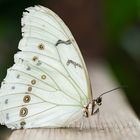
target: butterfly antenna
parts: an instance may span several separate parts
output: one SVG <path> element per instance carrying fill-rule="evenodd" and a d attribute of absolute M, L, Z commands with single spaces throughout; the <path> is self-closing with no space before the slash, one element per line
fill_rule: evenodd
<path fill-rule="evenodd" d="M 113 89 L 112 89 L 101 94 L 99 97 L 101 97 L 105 94 L 109 93 L 116 90 L 126 88 L 128 86 L 119 86 L 121 87 L 117 87 Z"/>
<path fill-rule="evenodd" d="M 105 92 L 100 95 L 98 95 L 100 96 L 96 98 L 95 101 L 98 105 L 101 105 L 102 103 L 102 97 L 103 95 L 111 92 L 119 89 L 126 88 L 126 86 L 119 86 L 121 87 L 117 87 L 108 91 Z"/>

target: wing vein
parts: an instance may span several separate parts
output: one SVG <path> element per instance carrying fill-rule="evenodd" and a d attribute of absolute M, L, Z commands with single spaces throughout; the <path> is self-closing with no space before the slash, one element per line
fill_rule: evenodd
<path fill-rule="evenodd" d="M 63 90 L 60 88 L 60 87 L 52 77 L 50 75 L 50 78 L 54 81 L 56 85 L 59 89 L 61 91 L 66 95 L 72 99 L 80 103 L 81 104 L 78 100 L 68 94 Z M 32 65 L 32 67 L 36 67 L 35 68 L 40 70 L 44 72 L 45 74 L 46 72 L 47 71 L 43 71 L 43 70 L 39 68 L 34 65 Z M 43 63 L 51 67 L 52 67 L 53 70 L 54 68 L 57 72 L 57 69 L 56 69 L 48 64 L 44 62 Z M 61 75 L 62 75 L 68 80 L 66 76 L 60 73 L 62 72 L 58 71 Z M 48 72 L 47 75 L 49 75 Z"/>
<path fill-rule="evenodd" d="M 11 68 L 13 69 L 10 70 L 16 71 L 21 73 L 25 73 L 24 74 L 34 78 L 35 79 L 47 85 L 56 90 L 58 89 L 49 84 L 44 81 L 40 80 L 40 79 L 35 77 L 35 76 L 32 75 L 19 70 Z M 47 74 L 47 76 L 48 76 L 48 75 Z M 50 76 L 49 75 L 49 77 L 50 77 Z"/>
<path fill-rule="evenodd" d="M 79 93 L 71 81 L 68 79 L 66 75 L 65 75 L 57 69 L 54 67 L 42 61 L 45 65 L 47 65 L 59 73 L 64 77 L 68 80 L 66 81 L 70 81 L 69 82 L 74 88 L 75 89 L 76 89 L 76 94 L 77 92 L 81 100 L 81 97 Z M 64 92 L 62 89 L 60 90 Z M 69 77 L 69 72 L 68 75 Z M 66 70 L 66 72 L 67 72 L 67 71 Z"/>
<path fill-rule="evenodd" d="M 30 14 L 31 17 L 42 20 L 43 21 L 51 26 L 55 29 L 60 32 L 66 37 L 66 33 L 65 35 L 64 32 L 63 32 L 57 28 L 56 27 L 45 20 L 44 19 L 37 16 L 38 17 L 34 16 L 31 16 Z M 35 21 L 35 23 L 36 23 L 36 22 Z"/>
<path fill-rule="evenodd" d="M 30 25 L 26 24 L 27 25 L 22 28 L 25 29 L 23 28 L 27 29 L 24 27 L 30 27 L 31 30 L 35 32 L 31 27 L 38 29 L 44 32 L 45 31 L 51 35 L 52 36 L 56 38 L 57 39 L 59 39 L 59 37 L 52 33 L 47 30 L 44 29 L 46 28 L 42 29 L 41 27 L 38 27 L 34 25 Z M 25 32 L 24 30 L 23 33 Z M 37 32 L 37 31 L 36 30 L 36 32 Z"/>
<path fill-rule="evenodd" d="M 77 46 L 77 44 L 70 31 L 67 26 L 65 26 L 67 30 L 68 30 L 70 35 L 68 35 L 68 34 L 62 25 L 63 23 L 65 25 L 63 21 L 62 22 L 61 18 L 58 17 L 60 16 L 58 16 L 52 11 L 48 9 L 47 10 L 47 14 L 51 15 L 53 18 L 60 26 L 65 33 L 69 39 L 69 41 L 70 39 L 72 43 L 73 41 L 73 46 L 76 51 L 77 52 L 79 57 L 81 61 L 83 66 L 84 66 L 84 70 L 86 78 L 87 86 L 88 87 L 87 92 L 89 96 L 91 99 L 92 100 L 93 99 L 91 90 L 91 86 L 89 76 L 87 71 L 86 66 L 81 54 L 79 49 L 75 46 Z M 60 22 L 58 20 L 59 18 Z M 71 35 L 72 38 L 70 38 Z"/>
<path fill-rule="evenodd" d="M 32 53 L 44 56 L 49 58 L 55 61 L 60 62 L 60 61 L 53 57 L 43 54 L 39 53 L 34 51 L 35 52 L 31 51 L 22 51 L 24 54 L 24 52 L 27 53 Z"/>
<path fill-rule="evenodd" d="M 59 104 L 52 102 L 46 100 L 35 94 L 31 92 L 30 95 L 34 96 L 38 98 L 44 102 L 41 103 L 45 102 L 43 103 L 47 103 L 59 106 L 76 106 L 81 107 L 81 105 L 77 104 Z M 14 93 L 0 96 L 0 98 L 3 97 L 8 96 L 12 96 L 21 94 L 25 95 L 25 93 L 23 92 L 20 93 L 19 91 L 18 93 Z M 21 106 L 23 106 L 22 104 Z M 24 104 L 24 106 L 25 106 L 25 105 Z"/>
<path fill-rule="evenodd" d="M 87 100 L 87 97 L 84 93 L 84 92 L 79 86 L 76 81 L 72 78 L 69 72 L 64 65 L 61 59 L 59 51 L 57 47 L 56 48 L 57 52 L 60 60 L 60 62 L 68 74 L 71 79 L 81 91 L 86 98 Z M 82 100 L 82 98 L 80 94 L 77 89 L 78 88 L 75 88 L 75 85 L 71 83 L 73 86 L 76 90 L 79 95 L 81 100 Z"/>

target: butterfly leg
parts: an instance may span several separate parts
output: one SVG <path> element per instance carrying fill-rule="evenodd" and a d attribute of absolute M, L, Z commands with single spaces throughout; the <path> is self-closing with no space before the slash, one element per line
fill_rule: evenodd
<path fill-rule="evenodd" d="M 93 114 L 94 115 L 98 114 L 97 115 L 97 123 L 99 127 L 100 125 L 100 112 L 99 108 L 96 110 L 95 111 Z"/>
<path fill-rule="evenodd" d="M 81 119 L 80 126 L 80 130 L 82 130 L 84 126 L 85 116 L 83 115 Z"/>
<path fill-rule="evenodd" d="M 99 113 L 99 108 L 93 112 L 93 115 L 95 115 Z"/>

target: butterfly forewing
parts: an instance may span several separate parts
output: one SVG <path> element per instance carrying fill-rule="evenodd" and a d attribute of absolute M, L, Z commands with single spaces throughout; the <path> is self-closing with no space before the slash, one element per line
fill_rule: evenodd
<path fill-rule="evenodd" d="M 75 40 L 67 27 L 64 23 L 55 13 L 48 9 L 44 7 L 40 6 L 33 7 L 27 8 L 23 15 L 22 22 L 22 35 L 23 37 L 19 43 L 19 47 L 18 47 L 21 51 L 16 54 L 14 58 L 15 64 L 7 71 L 7 75 L 3 82 L 1 86 L 0 97 L 0 123 L 6 125 L 10 128 L 20 128 L 49 127 L 62 127 L 66 126 L 82 117 L 82 110 L 83 106 L 87 104 L 92 98 L 90 83 L 86 67 L 83 58 Z"/>

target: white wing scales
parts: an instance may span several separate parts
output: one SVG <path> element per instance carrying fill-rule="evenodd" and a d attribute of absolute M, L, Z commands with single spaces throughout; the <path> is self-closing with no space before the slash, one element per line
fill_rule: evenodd
<path fill-rule="evenodd" d="M 45 60 L 39 59 L 40 60 L 42 64 L 38 66 L 35 66 L 33 61 L 32 63 L 32 55 L 30 54 L 31 55 L 24 54 L 21 52 L 19 53 L 17 53 L 21 56 L 18 58 L 23 59 L 27 62 L 27 61 L 31 63 L 29 64 L 33 64 L 31 65 L 37 68 L 38 68 L 41 72 L 43 68 L 44 72 L 48 72 L 46 73 L 49 74 L 53 81 L 57 84 L 58 90 L 65 91 L 66 93 L 70 93 L 70 95 L 74 97 L 76 96 L 78 100 L 79 98 L 80 100 L 78 93 L 78 91 L 75 91 L 75 89 L 74 84 L 72 80 L 71 82 L 68 76 L 68 75 L 64 69 L 60 63 L 56 62 L 51 59 L 50 58 L 50 62 L 49 63 L 49 58 Z M 19 67 L 21 70 L 22 68 L 21 66 L 21 68 Z M 30 58 L 27 57 L 29 56 Z M 39 68 L 41 67 L 42 69 Z M 15 59 L 17 59 L 16 57 Z M 53 63 L 53 67 L 52 65 Z M 71 84 L 72 82 L 73 84 Z M 21 54 L 22 53 L 22 56 Z"/>
<path fill-rule="evenodd" d="M 46 75 L 47 79 L 46 81 L 46 79 L 42 79 L 42 74 L 44 75 L 47 74 L 39 71 L 37 70 L 39 69 L 34 69 L 33 66 L 31 71 L 30 68 L 31 70 L 31 66 L 27 66 L 22 64 L 18 64 L 18 63 L 14 65 L 13 66 L 9 71 L 8 69 L 7 76 L 5 79 L 6 84 L 7 83 L 11 83 L 15 84 L 13 83 L 26 84 L 31 85 L 32 78 L 33 79 L 35 80 L 39 82 L 37 82 L 39 88 L 49 91 L 56 91 L 57 89 L 57 87 L 53 80 L 48 76 Z M 4 87 L 3 85 L 2 88 Z"/>
<path fill-rule="evenodd" d="M 43 40 L 41 40 L 34 38 L 26 37 L 28 38 L 25 38 L 21 39 L 20 44 L 19 42 L 19 46 L 18 48 L 23 51 L 28 52 L 26 51 L 31 52 L 32 52 L 44 55 L 47 57 L 49 57 L 56 60 L 59 60 L 59 58 L 58 54 L 54 45 L 48 43 Z M 43 48 L 44 46 L 43 50 L 39 50 L 38 47 L 40 45 L 43 44 Z"/>
<path fill-rule="evenodd" d="M 6 78 L 4 80 L 1 85 L 0 96 L 0 123 L 7 125 L 7 127 L 14 129 L 22 128 L 49 127 L 64 127 L 77 120 L 82 117 L 82 109 L 85 104 L 87 104 L 92 97 L 90 86 L 90 82 L 85 64 L 79 49 L 71 33 L 67 27 L 59 17 L 54 13 L 50 10 L 44 7 L 40 6 L 36 6 L 25 9 L 28 11 L 23 13 L 22 24 L 22 35 L 23 37 L 19 43 L 18 47 L 21 51 L 16 54 L 14 58 L 15 63 L 12 67 L 8 69 Z"/>

